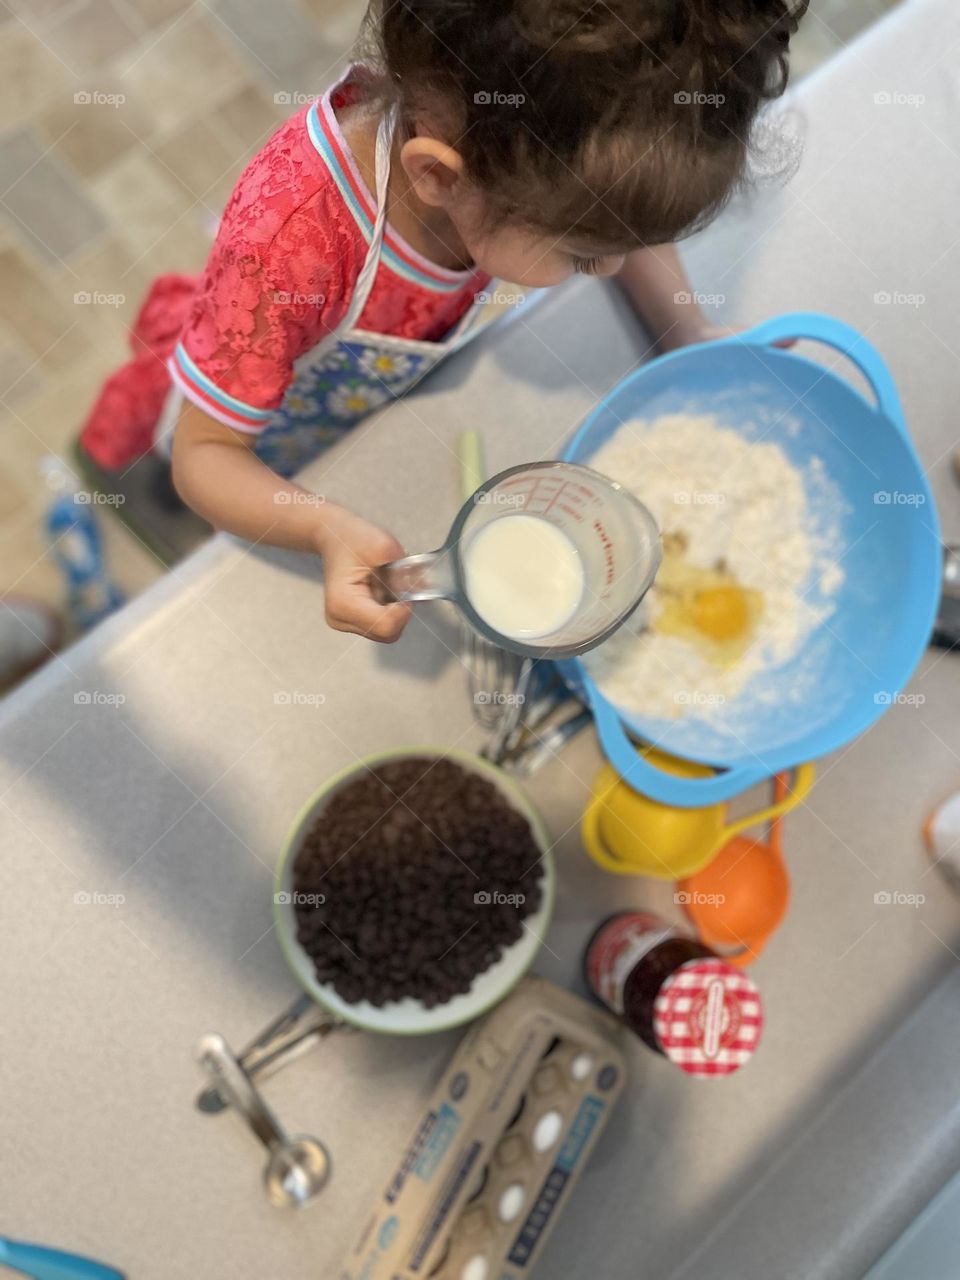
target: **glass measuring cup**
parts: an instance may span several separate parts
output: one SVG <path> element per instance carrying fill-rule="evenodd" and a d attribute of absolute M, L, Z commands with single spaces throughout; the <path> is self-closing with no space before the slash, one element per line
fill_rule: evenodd
<path fill-rule="evenodd" d="M 388 563 L 374 570 L 375 591 L 381 601 L 451 600 L 478 634 L 500 647 L 532 658 L 559 658 L 580 655 L 608 638 L 635 610 L 653 581 L 661 559 L 659 531 L 649 510 L 620 485 L 590 468 L 570 463 L 548 461 L 517 466 L 501 472 L 479 487 L 461 508 L 442 547 Z M 474 537 L 491 522 L 519 515 L 544 519 L 561 531 L 575 547 L 584 576 L 584 589 L 574 613 L 553 631 L 522 639 L 496 630 L 474 609 L 467 590 L 464 555 Z"/>

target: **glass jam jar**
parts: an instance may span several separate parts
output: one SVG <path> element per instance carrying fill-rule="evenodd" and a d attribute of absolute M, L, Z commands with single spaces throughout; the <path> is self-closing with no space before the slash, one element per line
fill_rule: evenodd
<path fill-rule="evenodd" d="M 588 944 L 584 956 L 585 981 L 594 997 L 616 1014 L 643 1042 L 689 1074 L 702 1077 L 725 1076 L 737 1070 L 750 1059 L 760 1040 L 764 1016 L 760 995 L 750 977 L 695 939 L 683 934 L 672 924 L 651 913 L 628 911 L 613 915 L 598 927 Z"/>

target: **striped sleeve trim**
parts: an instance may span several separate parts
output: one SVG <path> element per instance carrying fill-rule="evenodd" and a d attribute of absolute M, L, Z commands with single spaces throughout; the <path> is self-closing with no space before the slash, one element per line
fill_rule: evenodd
<path fill-rule="evenodd" d="M 180 343 L 168 361 L 168 368 L 175 383 L 189 399 L 217 420 L 238 431 L 254 434 L 261 432 L 274 414 L 275 409 L 261 409 L 248 405 L 223 391 L 199 370 Z"/>

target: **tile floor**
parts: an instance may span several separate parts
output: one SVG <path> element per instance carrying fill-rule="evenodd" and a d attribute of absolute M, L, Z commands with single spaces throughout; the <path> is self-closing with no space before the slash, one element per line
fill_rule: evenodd
<path fill-rule="evenodd" d="M 311 92 L 329 82 L 349 50 L 363 10 L 362 0 L 0 0 L 0 430 L 4 444 L 0 457 L 0 593 L 29 593 L 58 604 L 61 582 L 45 550 L 40 521 L 46 498 L 38 468 L 46 453 L 67 451 L 104 376 L 124 358 L 126 332 L 149 281 L 161 270 L 196 271 L 203 263 L 218 212 L 243 165 L 290 109 L 274 96 Z M 896 0 L 814 0 L 793 52 L 796 75 L 806 74 Z M 130 594 L 142 589 L 163 571 L 152 555 L 109 515 L 102 518 L 112 572 Z"/>

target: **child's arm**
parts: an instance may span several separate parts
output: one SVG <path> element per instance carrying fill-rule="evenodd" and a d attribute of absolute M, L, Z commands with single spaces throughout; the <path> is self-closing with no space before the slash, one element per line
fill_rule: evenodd
<path fill-rule="evenodd" d="M 618 279 L 645 326 L 654 338 L 662 352 L 729 334 L 729 329 L 709 323 L 696 300 L 674 244 L 665 245 L 637 250 L 628 255 L 618 275 Z"/>
<path fill-rule="evenodd" d="M 403 555 L 403 548 L 390 534 L 349 511 L 277 476 L 251 452 L 255 438 L 230 429 L 188 402 L 178 422 L 173 445 L 173 480 L 182 500 L 217 529 L 229 531 L 249 541 L 320 554 L 324 561 L 326 618 L 331 627 L 391 643 L 399 637 L 409 617 L 409 607 L 401 604 L 379 605 L 371 595 L 369 569 Z"/>

